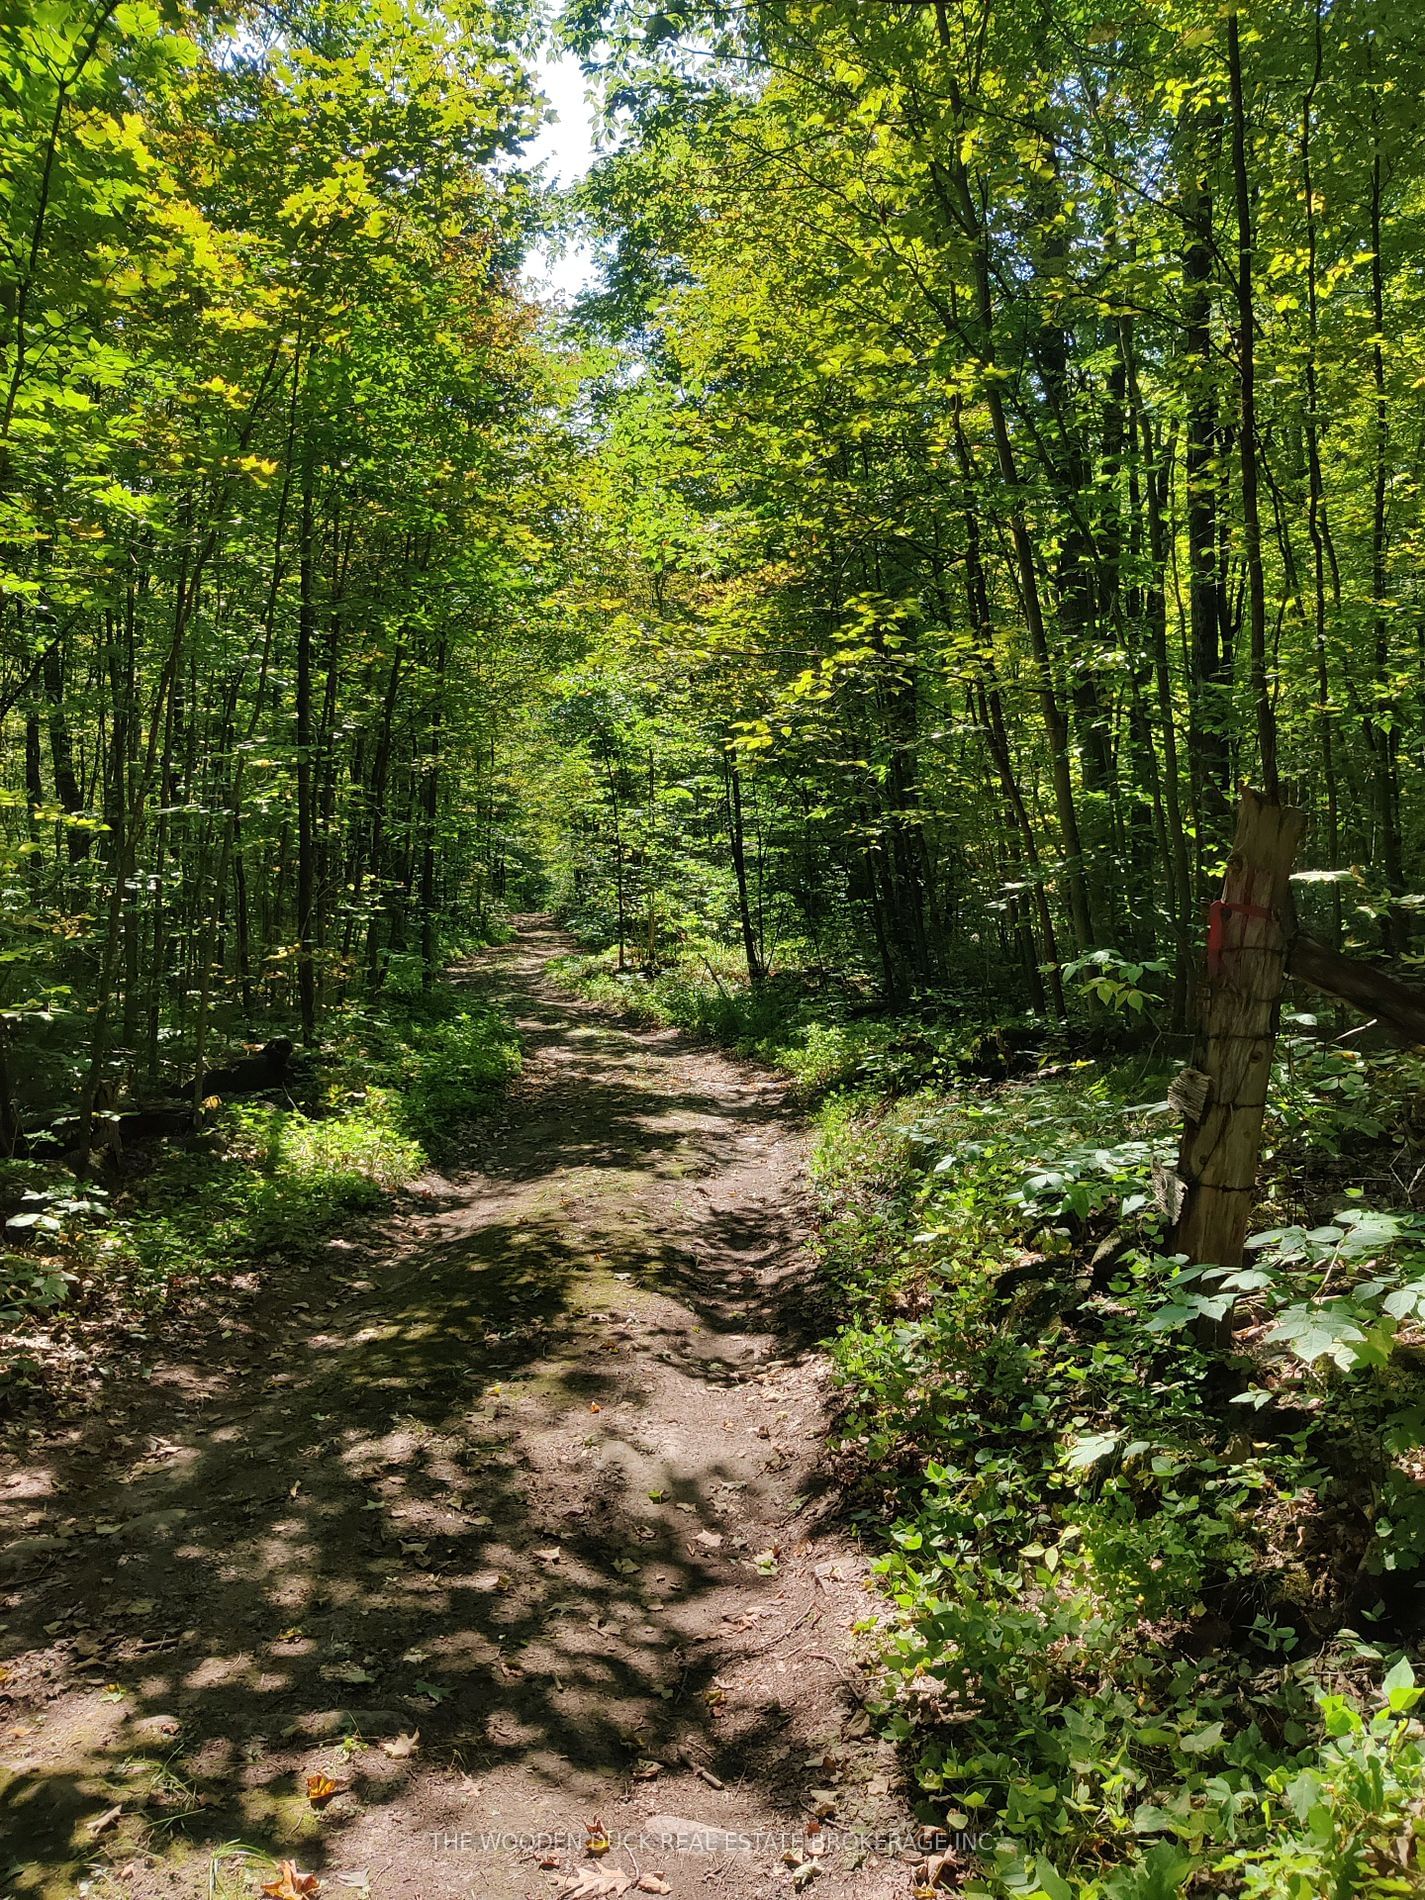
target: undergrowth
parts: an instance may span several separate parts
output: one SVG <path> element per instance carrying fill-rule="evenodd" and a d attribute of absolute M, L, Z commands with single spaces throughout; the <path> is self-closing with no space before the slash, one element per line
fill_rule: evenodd
<path fill-rule="evenodd" d="M 548 971 L 568 990 L 644 1024 L 681 1028 L 782 1070 L 810 1097 L 857 1079 L 891 1091 L 928 1076 L 950 1077 L 978 1067 L 1001 1073 L 1021 1038 L 1018 1025 L 968 1029 L 944 997 L 925 1014 L 877 1009 L 852 988 L 832 988 L 794 965 L 754 989 L 747 984 L 742 958 L 725 945 L 685 945 L 675 957 L 656 968 L 617 968 L 616 951 L 604 950 L 553 958 Z"/>
<path fill-rule="evenodd" d="M 1425 1775 L 1408 1663 L 1425 1538 L 1425 1386 L 1420 1382 L 1425 1226 L 1409 1207 L 1421 1066 L 1404 1056 L 1359 1061 L 1294 1024 L 1274 1088 L 1263 1227 L 1240 1277 L 1192 1275 L 1166 1253 L 1152 1164 L 1176 1146 L 1161 1070 L 1078 1068 L 1018 1085 L 937 1087 L 893 1100 L 874 1088 L 835 1097 L 824 1107 L 817 1174 L 824 1274 L 847 1322 L 833 1347 L 843 1399 L 839 1453 L 866 1529 L 879 1542 L 888 1613 L 867 1623 L 884 1673 L 881 1719 L 906 1746 L 928 1814 L 986 1841 L 966 1893 L 1141 1900 L 1182 1892 L 1283 1897 L 1425 1892 L 1415 1866 Z M 1225 1359 L 1210 1338 L 1226 1322 L 1235 1348 Z"/>
<path fill-rule="evenodd" d="M 312 1064 L 300 1064 L 288 1094 L 222 1103 L 199 1134 L 127 1154 L 106 1178 L 81 1184 L 55 1162 L 0 1161 L 0 1203 L 8 1215 L 0 1271 L 0 1410 L 97 1378 L 111 1341 L 127 1341 L 113 1356 L 144 1349 L 157 1322 L 245 1274 L 312 1258 L 338 1228 L 458 1151 L 464 1129 L 519 1067 L 519 1039 L 503 1010 L 445 983 L 426 993 L 398 969 L 377 1003 L 351 1006 L 333 1018 L 328 1042 Z"/>

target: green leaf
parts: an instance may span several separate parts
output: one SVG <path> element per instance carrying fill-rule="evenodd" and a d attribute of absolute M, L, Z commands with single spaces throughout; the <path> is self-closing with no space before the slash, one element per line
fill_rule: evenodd
<path fill-rule="evenodd" d="M 1403 1713 L 1414 1705 L 1422 1692 L 1416 1687 L 1413 1670 L 1407 1658 L 1402 1655 L 1383 1680 L 1382 1689 L 1391 1712 Z"/>

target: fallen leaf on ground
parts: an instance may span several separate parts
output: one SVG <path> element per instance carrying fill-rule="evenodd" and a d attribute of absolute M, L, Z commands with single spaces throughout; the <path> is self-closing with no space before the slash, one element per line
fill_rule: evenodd
<path fill-rule="evenodd" d="M 646 1781 L 656 1779 L 661 1772 L 662 1765 L 659 1761 L 649 1758 L 644 1758 L 637 1762 L 632 1771 L 633 1779 Z"/>
<path fill-rule="evenodd" d="M 914 1874 L 914 1894 L 924 1900 L 943 1892 L 942 1877 L 947 1885 L 955 1876 L 958 1864 L 958 1858 L 952 1849 L 932 1854 L 916 1867 Z"/>
<path fill-rule="evenodd" d="M 614 1560 L 613 1568 L 620 1573 L 628 1575 L 639 1573 L 640 1565 L 629 1558 L 621 1557 Z"/>
<path fill-rule="evenodd" d="M 323 1773 L 306 1775 L 306 1792 L 309 1802 L 315 1807 L 322 1807 L 337 1795 L 350 1790 L 351 1782 L 345 1779 L 337 1780 Z"/>
<path fill-rule="evenodd" d="M 415 1753 L 419 1739 L 419 1729 L 408 1733 L 403 1732 L 391 1739 L 379 1743 L 380 1750 L 393 1760 L 406 1759 Z"/>
<path fill-rule="evenodd" d="M 302 1900 L 303 1896 L 315 1894 L 321 1885 L 316 1875 L 300 1872 L 292 1860 L 283 1860 L 278 1863 L 278 1871 L 273 1880 L 262 1884 L 260 1892 L 271 1900 Z"/>
<path fill-rule="evenodd" d="M 637 1884 L 638 1891 L 658 1895 L 667 1895 L 671 1893 L 671 1888 L 661 1875 L 651 1871 L 641 1874 Z"/>
<path fill-rule="evenodd" d="M 558 1900 L 610 1900 L 627 1892 L 632 1883 L 629 1875 L 617 1867 L 609 1868 L 585 1868 L 576 1872 L 557 1890 Z"/>
<path fill-rule="evenodd" d="M 355 1685 L 371 1683 L 374 1679 L 373 1675 L 356 1663 L 325 1664 L 319 1672 L 324 1679 Z"/>

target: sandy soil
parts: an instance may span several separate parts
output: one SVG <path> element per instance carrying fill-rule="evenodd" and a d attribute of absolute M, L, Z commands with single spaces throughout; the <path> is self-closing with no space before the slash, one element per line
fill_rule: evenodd
<path fill-rule="evenodd" d="M 908 1895 L 914 1851 L 893 1755 L 868 1734 L 849 1626 L 876 1608 L 821 1476 L 827 1369 L 807 1340 L 802 1134 L 776 1080 L 668 1033 L 630 1030 L 554 989 L 542 967 L 564 940 L 533 918 L 512 945 L 474 960 L 466 975 L 508 995 L 526 1036 L 526 1070 L 458 1180 L 429 1179 L 386 1221 L 333 1242 L 320 1270 L 278 1269 L 222 1332 L 113 1398 L 108 1413 L 0 1477 L 0 1889 L 18 1895 L 252 1895 L 280 1856 L 319 1876 L 323 1895 L 509 1898 L 644 1890 L 740 1898 L 805 1887 L 832 1896 Z M 810 1873 L 788 1866 L 820 1809 L 836 1829 Z M 312 1773 L 352 1784 L 318 1809 L 306 1797 Z M 585 1854 L 586 1825 L 598 1818 L 614 1845 L 600 1858 Z"/>

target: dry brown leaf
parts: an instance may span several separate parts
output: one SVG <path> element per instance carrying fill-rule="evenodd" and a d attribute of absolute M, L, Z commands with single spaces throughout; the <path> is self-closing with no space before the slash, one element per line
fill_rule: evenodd
<path fill-rule="evenodd" d="M 914 1891 L 917 1896 L 934 1896 L 945 1891 L 942 1881 L 947 1885 L 956 1875 L 958 1868 L 958 1857 L 952 1848 L 943 1852 L 932 1853 L 914 1869 Z"/>
<path fill-rule="evenodd" d="M 320 1883 L 316 1875 L 300 1872 L 292 1860 L 281 1860 L 278 1864 L 278 1872 L 273 1880 L 262 1884 L 260 1892 L 271 1900 L 303 1900 L 304 1896 L 313 1895 L 318 1891 Z"/>
<path fill-rule="evenodd" d="M 658 1895 L 668 1895 L 672 1891 L 670 1885 L 657 1873 L 651 1871 L 642 1873 L 637 1884 L 638 1891 Z"/>
<path fill-rule="evenodd" d="M 337 1780 L 323 1773 L 316 1773 L 306 1776 L 306 1792 L 309 1802 L 315 1807 L 322 1807 L 337 1795 L 350 1789 L 351 1782 L 345 1779 Z"/>
<path fill-rule="evenodd" d="M 662 1765 L 658 1760 L 650 1758 L 644 1758 L 636 1762 L 632 1772 L 633 1780 L 650 1781 L 656 1778 L 661 1773 Z"/>
<path fill-rule="evenodd" d="M 591 1867 L 576 1871 L 557 1891 L 558 1900 L 614 1900 L 628 1891 L 632 1883 L 629 1875 L 616 1867 Z"/>
<path fill-rule="evenodd" d="M 420 1731 L 404 1732 L 391 1739 L 379 1743 L 380 1750 L 393 1760 L 407 1759 L 416 1752 Z"/>

